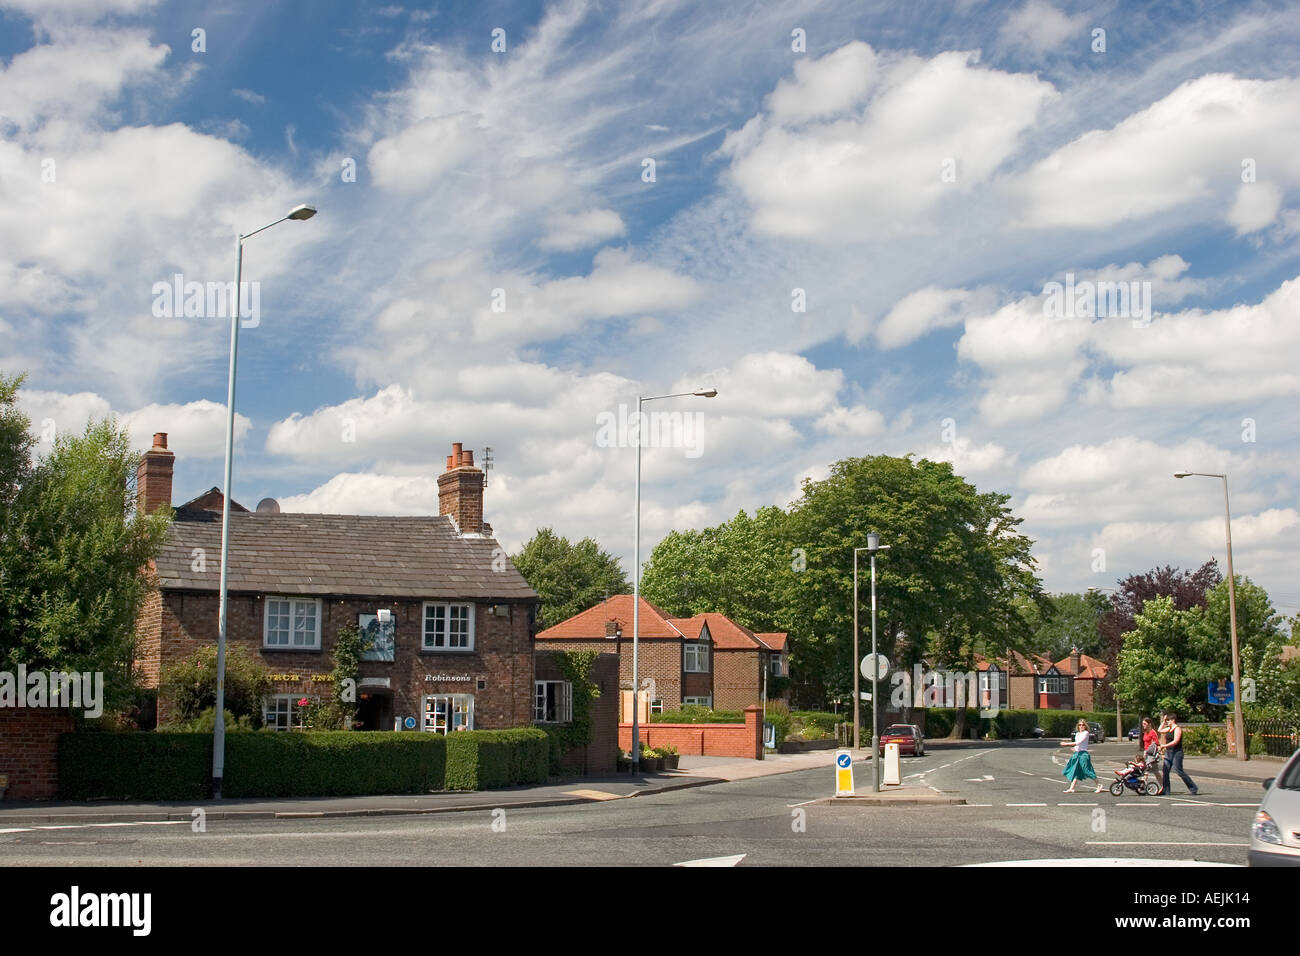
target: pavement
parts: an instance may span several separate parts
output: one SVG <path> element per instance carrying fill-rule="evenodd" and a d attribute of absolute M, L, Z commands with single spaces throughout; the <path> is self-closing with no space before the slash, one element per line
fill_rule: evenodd
<path fill-rule="evenodd" d="M 192 821 L 202 809 L 205 820 L 286 819 L 450 813 L 485 809 L 559 806 L 635 798 L 660 793 L 814 769 L 825 769 L 829 789 L 835 751 L 824 750 L 795 754 L 769 754 L 761 761 L 739 758 L 682 755 L 678 771 L 557 780 L 543 785 L 472 792 L 445 792 L 417 795 L 329 797 L 170 802 L 130 801 L 0 801 L 0 834 L 7 828 L 34 825 L 82 825 L 161 821 Z M 1243 762 L 1231 758 L 1185 757 L 1185 769 L 1195 781 L 1203 778 L 1261 783 L 1278 772 L 1284 761 L 1256 758 Z M 940 793 L 914 779 L 877 794 L 863 790 L 870 782 L 858 769 L 858 795 L 816 801 L 822 803 L 882 804 L 887 805 L 960 804 L 966 801 Z M 927 751 L 960 750 L 995 747 L 1044 747 L 1041 741 L 996 742 L 965 740 L 927 740 Z M 855 765 L 871 762 L 870 750 L 852 750 Z"/>

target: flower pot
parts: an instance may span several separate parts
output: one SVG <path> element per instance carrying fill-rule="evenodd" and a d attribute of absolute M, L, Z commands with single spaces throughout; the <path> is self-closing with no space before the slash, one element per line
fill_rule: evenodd
<path fill-rule="evenodd" d="M 642 773 L 658 772 L 663 769 L 663 758 L 657 757 L 647 757 L 643 756 L 639 762 L 639 767 Z"/>
<path fill-rule="evenodd" d="M 618 758 L 616 765 L 616 772 L 621 773 L 630 773 L 632 766 L 631 760 L 628 758 Z"/>
<path fill-rule="evenodd" d="M 678 769 L 679 763 L 679 754 L 670 754 L 663 758 L 665 770 L 674 770 Z"/>

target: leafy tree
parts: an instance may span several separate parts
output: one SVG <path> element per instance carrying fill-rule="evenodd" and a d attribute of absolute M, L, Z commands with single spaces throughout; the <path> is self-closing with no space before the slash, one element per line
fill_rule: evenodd
<path fill-rule="evenodd" d="M 607 596 L 631 591 L 631 586 L 617 558 L 601 549 L 592 538 L 585 538 L 575 544 L 557 535 L 549 528 L 541 528 L 511 561 L 541 598 L 538 622 L 538 629 L 551 627 L 599 603 Z"/>
<path fill-rule="evenodd" d="M 1100 620 L 1111 606 L 1102 594 L 1095 592 L 1084 593 L 1065 593 L 1049 596 L 1049 612 L 1038 621 L 1035 630 L 1034 650 L 1055 661 L 1069 654 L 1071 647 L 1078 647 L 1081 653 L 1096 657 L 1102 653 L 1104 640 L 1099 629 Z"/>
<path fill-rule="evenodd" d="M 151 585 L 147 573 L 167 531 L 171 510 L 161 509 L 150 516 L 134 515 L 135 477 L 139 456 L 130 451 L 127 435 L 111 419 L 88 425 L 83 436 L 58 436 L 50 453 L 26 469 L 20 459 L 31 450 L 30 437 L 16 429 L 12 401 L 19 380 L 9 379 L 0 386 L 0 441 L 0 487 L 0 498 L 10 495 L 0 539 L 0 666 L 11 671 L 21 662 L 29 669 L 103 672 L 107 710 L 122 709 L 133 695 L 134 627 L 139 606 Z"/>
<path fill-rule="evenodd" d="M 1172 594 L 1148 600 L 1125 639 L 1119 658 L 1118 688 L 1123 699 L 1131 702 L 1144 713 L 1170 708 L 1183 716 L 1196 715 L 1215 720 L 1224 718 L 1224 708 L 1208 703 L 1206 689 L 1208 682 L 1231 677 L 1231 642 L 1228 585 L 1223 580 L 1207 592 L 1205 605 L 1179 609 Z M 1281 618 L 1274 611 L 1264 589 L 1239 576 L 1236 585 L 1238 639 L 1242 662 L 1242 676 L 1256 679 L 1258 693 L 1281 693 L 1287 685 L 1274 677 L 1276 656 L 1281 644 Z"/>
<path fill-rule="evenodd" d="M 756 632 L 789 631 L 786 592 L 792 583 L 792 570 L 798 559 L 785 545 L 786 514 L 779 508 L 770 506 L 758 509 L 752 518 L 743 510 L 727 523 L 700 531 L 670 532 L 654 549 L 641 578 L 642 595 L 671 614 L 684 617 L 705 612 L 717 612 Z"/>

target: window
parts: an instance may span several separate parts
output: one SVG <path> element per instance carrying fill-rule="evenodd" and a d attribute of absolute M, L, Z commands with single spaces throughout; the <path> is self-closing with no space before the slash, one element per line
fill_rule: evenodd
<path fill-rule="evenodd" d="M 980 702 L 982 707 L 988 707 L 993 705 L 994 701 L 991 690 L 996 688 L 997 696 L 996 702 L 1000 708 L 1008 707 L 1007 686 L 1007 672 L 1002 671 L 995 666 L 991 666 L 987 671 L 980 673 L 979 679 Z"/>
<path fill-rule="evenodd" d="M 712 708 L 712 701 L 711 697 L 685 697 L 683 700 L 683 705 L 690 706 L 701 706 L 707 708 Z"/>
<path fill-rule="evenodd" d="M 769 660 L 769 671 L 771 676 L 779 677 L 782 676 L 782 663 L 779 655 L 772 655 Z"/>
<path fill-rule="evenodd" d="M 474 695 L 457 694 L 429 696 L 423 698 L 424 721 L 422 729 L 426 732 L 446 734 L 450 731 L 473 730 L 473 711 Z"/>
<path fill-rule="evenodd" d="M 700 643 L 686 643 L 684 647 L 684 672 L 709 672 L 708 645 Z"/>
<path fill-rule="evenodd" d="M 424 611 L 423 649 L 430 650 L 468 651 L 474 649 L 474 623 L 473 604 L 425 603 Z"/>
<path fill-rule="evenodd" d="M 274 596 L 266 598 L 264 614 L 264 648 L 320 649 L 320 603 L 318 599 L 304 599 Z"/>
<path fill-rule="evenodd" d="M 1064 694 L 1069 692 L 1069 678 L 1055 675 L 1041 676 L 1038 680 L 1039 693 L 1056 694 Z"/>
<path fill-rule="evenodd" d="M 303 713 L 298 704 L 299 700 L 309 699 L 300 694 L 279 694 L 265 698 L 263 706 L 263 720 L 266 727 L 279 731 L 303 728 Z"/>
<path fill-rule="evenodd" d="M 572 686 L 570 682 L 558 681 L 535 681 L 534 721 L 540 723 L 569 723 L 572 719 Z"/>
<path fill-rule="evenodd" d="M 650 701 L 650 713 L 664 713 L 664 702 L 662 698 L 657 698 Z"/>

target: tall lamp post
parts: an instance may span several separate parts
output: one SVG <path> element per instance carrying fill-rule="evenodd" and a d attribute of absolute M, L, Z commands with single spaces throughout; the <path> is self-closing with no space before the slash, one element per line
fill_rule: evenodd
<path fill-rule="evenodd" d="M 858 600 L 858 569 L 857 556 L 860 551 L 870 552 L 872 597 L 871 601 L 872 623 L 872 755 L 874 792 L 879 792 L 881 777 L 878 749 L 879 743 L 878 733 L 877 700 L 878 678 L 876 628 L 876 595 L 875 556 L 877 550 L 887 550 L 890 546 L 879 546 L 879 534 L 872 532 L 868 534 L 868 547 L 854 549 L 854 635 L 853 639 L 854 677 L 854 732 L 853 743 L 854 749 L 860 749 L 860 703 L 859 676 L 861 671 L 859 645 Z"/>
<path fill-rule="evenodd" d="M 635 524 L 634 545 L 633 660 L 632 691 L 632 748 L 631 761 L 633 774 L 638 773 L 640 748 L 639 743 L 639 582 L 641 566 L 639 558 L 640 536 L 640 488 L 642 433 L 642 405 L 646 402 L 677 397 L 690 396 L 713 398 L 718 394 L 716 388 L 711 387 L 688 392 L 654 396 L 638 396 L 637 403 L 636 432 Z"/>
<path fill-rule="evenodd" d="M 228 595 L 229 522 L 231 510 L 231 495 L 235 393 L 242 273 L 242 252 L 244 240 L 287 220 L 304 221 L 315 215 L 317 210 L 311 205 L 303 204 L 294 208 L 284 217 L 247 234 L 238 235 L 236 243 L 237 261 L 231 314 L 230 351 L 228 382 L 227 419 L 221 536 L 219 617 L 218 628 L 218 649 L 212 771 L 212 794 L 214 799 L 221 798 L 224 767 L 224 690 Z"/>
<path fill-rule="evenodd" d="M 1242 688 L 1240 676 L 1240 660 L 1235 607 L 1235 579 L 1233 567 L 1227 474 L 1219 473 L 1200 473 L 1184 471 L 1176 473 L 1173 477 L 1182 478 L 1193 476 L 1220 478 L 1223 482 L 1225 507 L 1225 524 L 1229 591 L 1231 644 L 1234 696 L 1234 734 L 1236 742 L 1236 756 L 1239 761 L 1247 760 L 1241 701 Z"/>

